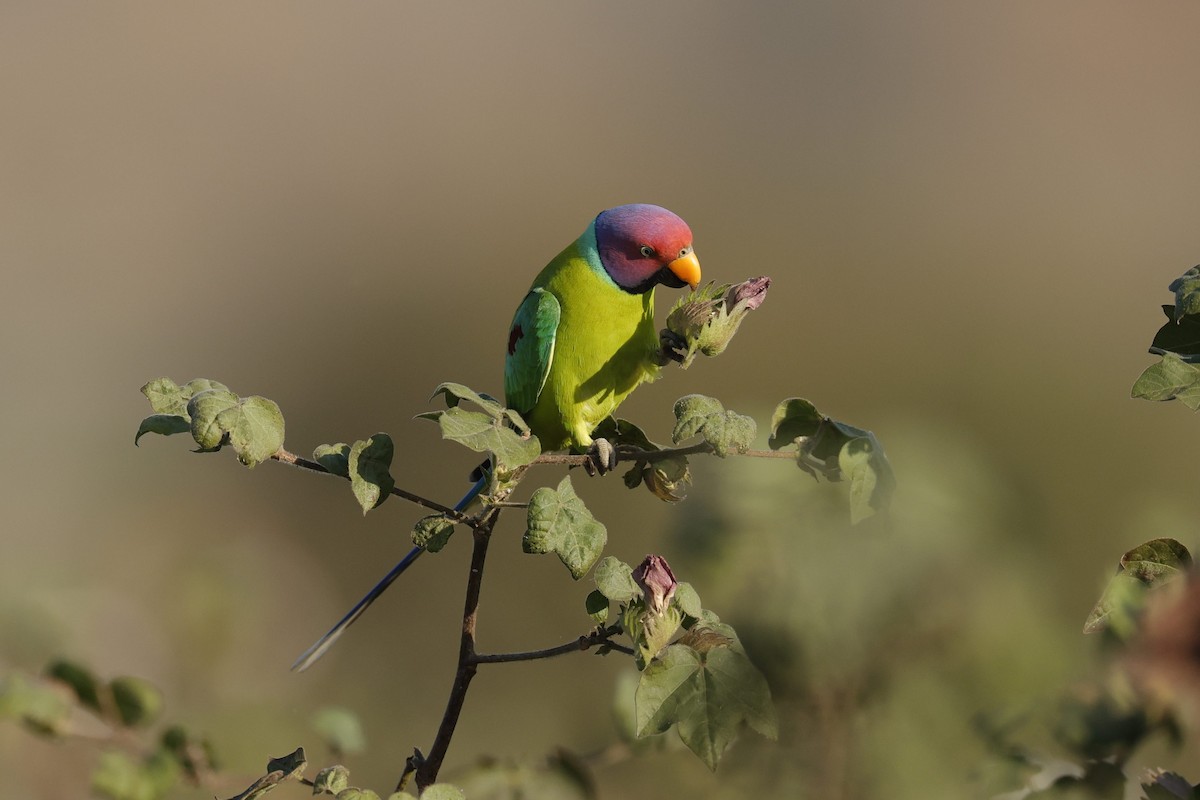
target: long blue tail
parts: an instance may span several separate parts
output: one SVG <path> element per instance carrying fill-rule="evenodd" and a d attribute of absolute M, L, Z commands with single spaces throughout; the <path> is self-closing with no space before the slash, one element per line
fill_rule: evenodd
<path fill-rule="evenodd" d="M 295 672 L 303 671 L 317 661 L 395 580 L 425 551 L 423 547 L 417 546 L 411 549 L 356 605 L 321 638 L 298 658 L 291 668 Z M 486 476 L 479 478 L 469 491 L 454 507 L 455 512 L 463 512 L 475 499 L 486 486 Z"/>

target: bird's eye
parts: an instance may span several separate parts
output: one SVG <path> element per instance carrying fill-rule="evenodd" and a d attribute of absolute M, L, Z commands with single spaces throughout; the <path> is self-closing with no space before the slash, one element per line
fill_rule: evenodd
<path fill-rule="evenodd" d="M 680 250 L 679 255 L 680 258 L 687 256 L 691 251 L 691 247 L 684 247 L 684 248 Z"/>
<path fill-rule="evenodd" d="M 649 245 L 642 245 L 640 249 L 641 254 L 646 257 L 650 258 L 655 256 L 655 252 L 654 248 Z"/>

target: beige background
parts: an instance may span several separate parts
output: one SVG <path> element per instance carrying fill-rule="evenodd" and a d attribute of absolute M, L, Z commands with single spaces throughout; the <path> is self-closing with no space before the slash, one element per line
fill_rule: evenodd
<path fill-rule="evenodd" d="M 1056 687 L 1086 672 L 1080 624 L 1120 551 L 1154 535 L 1195 543 L 1195 422 L 1183 407 L 1130 401 L 1170 280 L 1200 260 L 1199 5 L 1185 2 L 654 3 L 214 2 L 204 4 L 8 1 L 0 6 L 0 258 L 4 545 L 0 565 L 0 667 L 35 671 L 53 654 L 73 655 L 107 674 L 143 674 L 163 687 L 172 716 L 210 734 L 236 774 L 253 775 L 266 757 L 314 742 L 307 720 L 319 704 L 342 703 L 362 712 L 372 749 L 350 766 L 364 784 L 386 790 L 411 746 L 428 747 L 448 685 L 467 554 L 465 537 L 415 571 L 316 669 L 297 677 L 286 666 L 402 552 L 416 511 L 394 500 L 364 520 L 344 486 L 268 464 L 247 473 L 228 456 L 191 456 L 184 438 L 131 440 L 146 407 L 137 387 L 154 376 L 211 377 L 281 403 L 294 451 L 387 429 L 397 440 L 400 485 L 452 502 L 473 459 L 413 418 L 442 379 L 499 393 L 504 329 L 531 276 L 602 208 L 631 201 L 662 203 L 688 219 L 708 279 L 772 275 L 772 293 L 725 355 L 642 390 L 622 411 L 665 440 L 675 397 L 702 390 L 765 422 L 777 400 L 796 394 L 881 436 L 902 482 L 891 539 L 837 537 L 867 560 L 929 546 L 970 577 L 914 611 L 916 619 L 969 606 L 980 613 L 904 675 L 927 675 L 979 644 L 970 662 Z M 587 753 L 612 740 L 605 699 L 622 665 L 584 657 L 487 669 L 475 683 L 448 768 L 482 755 L 538 757 L 558 744 Z M 877 778 L 918 795 L 975 709 L 1037 694 L 1000 678 L 951 693 L 897 679 L 879 717 L 833 714 L 930 751 L 856 750 L 860 737 L 792 779 L 826 797 L 868 795 Z M 583 631 L 582 594 L 555 562 L 520 556 L 515 525 L 495 543 L 480 631 L 488 650 L 521 649 L 563 642 Z M 812 494 L 797 472 L 734 461 L 704 466 L 689 503 L 675 510 L 609 481 L 580 488 L 611 532 L 611 552 L 631 562 L 652 551 L 688 565 L 687 507 L 761 475 Z M 813 743 L 811 709 L 798 699 L 779 746 L 738 745 L 725 779 L 676 754 L 599 771 L 605 798 L 645 789 L 662 769 L 702 797 L 736 784 L 739 757 L 786 770 Z M 13 796 L 56 797 L 83 792 L 92 750 L 53 746 L 0 727 L 0 766 Z M 756 621 L 743 578 L 696 560 L 692 578 L 707 603 L 738 625 Z M 770 510 L 796 564 L 808 564 L 824 532 L 789 516 L 799 502 Z M 821 641 L 844 653 L 870 633 L 853 621 Z M 851 567 L 832 584 L 867 599 L 879 588 Z M 743 564 L 765 553 L 751 529 L 730 546 Z M 948 710 L 935 725 L 909 712 L 932 705 Z M 786 570 L 769 581 L 806 586 Z"/>

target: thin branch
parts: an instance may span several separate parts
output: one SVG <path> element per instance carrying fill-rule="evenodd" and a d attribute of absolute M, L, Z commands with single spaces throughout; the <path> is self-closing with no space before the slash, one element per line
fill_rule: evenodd
<path fill-rule="evenodd" d="M 477 523 L 472 517 L 454 510 L 437 502 L 395 486 L 391 491 L 392 494 L 415 504 L 443 514 L 452 521 L 474 527 Z M 318 473 L 349 479 L 348 477 L 331 472 L 318 462 L 304 458 L 281 448 L 271 458 L 281 463 Z"/>
<path fill-rule="evenodd" d="M 533 651 L 493 654 L 475 654 L 472 659 L 474 664 L 516 662 L 543 659 L 574 652 L 586 651 L 600 645 L 605 645 L 613 650 L 634 656 L 634 652 L 631 648 L 611 642 L 611 637 L 622 632 L 620 626 L 611 626 L 607 628 L 600 628 L 573 641 L 554 647 Z"/>
<path fill-rule="evenodd" d="M 500 512 L 497 508 L 488 511 L 473 532 L 474 543 L 466 589 L 460 646 L 456 672 L 444 715 L 429 754 L 418 766 L 415 776 L 416 786 L 420 792 L 435 782 L 455 731 L 469 686 L 477 670 L 475 647 L 477 618 L 483 574 L 490 537 Z M 407 779 L 403 773 L 398 787 Z"/>

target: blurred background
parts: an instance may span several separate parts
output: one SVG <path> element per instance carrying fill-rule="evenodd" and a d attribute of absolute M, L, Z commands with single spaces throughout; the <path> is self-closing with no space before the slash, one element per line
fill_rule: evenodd
<path fill-rule="evenodd" d="M 290 450 L 391 432 L 398 485 L 452 503 L 477 459 L 414 417 L 443 379 L 500 394 L 505 329 L 532 276 L 603 208 L 627 202 L 658 202 L 689 220 L 706 277 L 722 282 L 770 274 L 772 291 L 725 354 L 638 391 L 621 412 L 666 441 L 675 398 L 700 390 L 767 425 L 776 402 L 796 394 L 881 437 L 899 479 L 891 530 L 849 528 L 843 486 L 816 485 L 788 463 L 735 459 L 698 465 L 690 499 L 674 507 L 611 480 L 573 480 L 610 534 L 609 552 L 630 563 L 660 552 L 745 639 L 781 705 L 780 743 L 745 734 L 713 776 L 685 751 L 594 761 L 600 796 L 617 799 L 668 785 L 694 796 L 963 797 L 984 747 L 970 731 L 975 713 L 1024 714 L 1096 670 L 1095 646 L 1079 629 L 1121 552 L 1155 535 L 1195 544 L 1193 432 L 1186 408 L 1130 400 L 1172 279 L 1200 260 L 1199 5 L 1182 2 L 655 3 L 213 2 L 196 5 L 6 0 L 0 8 L 0 265 L 4 530 L 0 564 L 0 670 L 37 671 L 52 656 L 79 658 L 103 675 L 140 674 L 162 687 L 170 716 L 211 737 L 240 791 L 268 758 L 307 743 L 311 761 L 329 763 L 309 725 L 317 707 L 341 704 L 361 714 L 369 749 L 346 762 L 358 783 L 388 791 L 411 749 L 431 744 L 450 682 L 469 544 L 464 534 L 410 573 L 310 672 L 291 674 L 288 665 L 405 551 L 419 510 L 394 499 L 364 518 L 345 484 L 267 464 L 247 472 L 228 454 L 194 456 L 185 437 L 132 439 L 149 406 L 137 389 L 152 377 L 209 377 L 282 405 Z M 485 756 L 537 760 L 556 747 L 600 754 L 617 736 L 609 699 L 628 666 L 624 659 L 583 656 L 482 669 L 473 687 L 443 778 Z M 480 622 L 480 647 L 491 652 L 549 647 L 584 633 L 587 580 L 575 585 L 557 560 L 521 555 L 517 519 L 493 542 Z M 95 748 L 50 743 L 0 726 L 0 770 L 11 796 L 54 798 L 85 793 Z M 1146 755 L 1156 765 L 1196 763 L 1187 751 Z"/>

